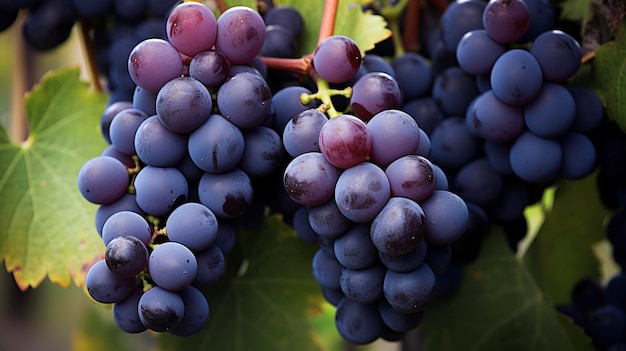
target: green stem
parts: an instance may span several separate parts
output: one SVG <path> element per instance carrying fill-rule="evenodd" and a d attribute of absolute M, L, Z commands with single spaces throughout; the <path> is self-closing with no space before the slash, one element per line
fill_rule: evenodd
<path fill-rule="evenodd" d="M 403 41 L 400 29 L 399 22 L 397 19 L 388 21 L 391 30 L 393 34 L 392 35 L 393 44 L 394 48 L 394 56 L 397 57 L 401 56 L 405 54 L 405 50 Z"/>
<path fill-rule="evenodd" d="M 402 0 L 398 1 L 395 5 L 391 5 L 388 0 L 385 0 L 382 9 L 380 10 L 381 14 L 387 21 L 392 32 L 392 38 L 395 52 L 394 53 L 395 57 L 402 56 L 405 52 L 405 45 L 403 41 L 403 36 L 400 28 L 399 21 L 400 17 L 410 0 Z M 419 6 L 419 2 L 417 5 Z"/>
<path fill-rule="evenodd" d="M 331 89 L 327 81 L 320 78 L 316 79 L 317 88 L 317 92 L 313 94 L 303 94 L 301 97 L 301 103 L 305 105 L 316 99 L 320 100 L 322 103 L 322 107 L 328 116 L 332 118 L 342 114 L 336 110 L 332 102 L 331 97 L 336 95 L 340 95 L 345 97 L 349 99 L 352 93 L 352 88 L 348 87 L 344 89 Z"/>

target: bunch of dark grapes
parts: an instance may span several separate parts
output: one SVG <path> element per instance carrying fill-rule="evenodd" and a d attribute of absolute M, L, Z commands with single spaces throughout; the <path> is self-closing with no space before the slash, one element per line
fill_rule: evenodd
<path fill-rule="evenodd" d="M 603 109 L 599 99 L 591 90 L 568 84 L 579 68 L 582 54 L 579 43 L 570 34 L 553 29 L 555 12 L 549 1 L 540 0 L 452 1 L 441 17 L 439 27 L 433 32 L 427 52 L 431 61 L 432 83 L 429 94 L 404 101 L 403 109 L 412 115 L 430 136 L 431 146 L 430 159 L 441 167 L 450 181 L 450 189 L 466 201 L 476 226 L 453 245 L 453 260 L 462 263 L 472 261 L 477 257 L 488 226 L 493 222 L 504 227 L 513 251 L 528 229 L 523 209 L 539 200 L 545 188 L 565 179 L 580 179 L 590 174 L 596 168 L 596 155 L 594 143 L 590 136 L 598 127 L 603 117 Z"/>
<path fill-rule="evenodd" d="M 154 38 L 141 41 L 131 51 L 127 59 L 127 69 L 134 83 L 152 99 L 113 102 L 105 109 L 101 120 L 102 134 L 109 145 L 103 154 L 85 162 L 78 175 L 78 187 L 85 199 L 99 205 L 96 215 L 96 227 L 106 246 L 104 258 L 89 269 L 86 279 L 86 287 L 93 300 L 113 304 L 114 319 L 121 330 L 132 333 L 149 330 L 182 336 L 196 333 L 209 318 L 209 305 L 200 288 L 216 281 L 224 272 L 225 258 L 234 247 L 237 223 L 251 206 L 254 191 L 253 180 L 271 174 L 280 166 L 283 149 L 279 134 L 262 124 L 271 116 L 271 92 L 262 74 L 250 64 L 259 54 L 265 39 L 265 25 L 259 13 L 249 7 L 231 7 L 217 18 L 206 5 L 196 2 L 184 2 L 173 9 L 164 24 L 167 40 Z"/>
<path fill-rule="evenodd" d="M 367 344 L 379 338 L 398 340 L 421 323 L 424 308 L 435 295 L 439 273 L 443 272 L 450 259 L 450 246 L 465 230 L 468 220 L 468 208 L 461 198 L 448 190 L 446 177 L 440 169 L 428 160 L 429 147 L 428 138 L 411 116 L 397 108 L 401 101 L 401 91 L 395 79 L 387 73 L 374 70 L 356 78 L 349 101 L 351 113 L 336 114 L 329 119 L 327 105 L 304 109 L 288 121 L 283 131 L 283 142 L 286 150 L 292 158 L 286 167 L 282 180 L 287 193 L 300 207 L 294 212 L 293 225 L 298 236 L 307 241 L 319 243 L 320 247 L 314 256 L 312 264 L 313 276 L 320 285 L 327 300 L 336 307 L 336 327 L 345 340 L 355 344 Z M 332 83 L 344 83 L 354 78 L 361 65 L 361 53 L 355 42 L 344 36 L 334 35 L 320 42 L 313 55 L 313 67 L 322 80 Z"/>
<path fill-rule="evenodd" d="M 626 274 L 620 271 L 609 279 L 606 284 L 602 284 L 598 279 L 589 277 L 581 279 L 573 286 L 569 303 L 556 305 L 556 309 L 569 318 L 591 338 L 593 344 L 597 350 L 612 351 L 626 350 Z"/>

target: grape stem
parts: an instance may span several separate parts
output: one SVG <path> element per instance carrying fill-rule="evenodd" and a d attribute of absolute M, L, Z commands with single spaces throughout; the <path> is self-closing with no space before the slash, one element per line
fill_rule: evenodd
<path fill-rule="evenodd" d="M 321 100 L 324 111 L 331 118 L 335 117 L 341 114 L 335 109 L 331 99 L 332 96 L 339 95 L 350 98 L 352 94 L 352 88 L 348 87 L 344 89 L 331 89 L 328 82 L 322 79 L 316 79 L 317 88 L 317 92 L 313 94 L 301 94 L 301 103 L 305 105 L 316 99 Z"/>
<path fill-rule="evenodd" d="M 13 77 L 12 84 L 12 107 L 10 123 L 9 135 L 14 142 L 22 142 L 26 140 L 28 135 L 28 129 L 25 112 L 24 103 L 24 94 L 27 90 L 28 79 L 29 75 L 26 69 L 28 61 L 31 57 L 30 52 L 22 40 L 20 31 L 13 29 L 12 32 L 15 45 L 13 51 L 13 68 L 12 73 Z M 18 18 L 21 21 L 23 17 Z"/>
<path fill-rule="evenodd" d="M 228 8 L 228 7 L 223 0 L 215 0 L 215 2 L 218 8 L 221 13 L 225 12 Z M 191 1 L 189 0 L 184 0 L 187 1 Z"/>
<path fill-rule="evenodd" d="M 79 41 L 82 49 L 86 58 L 86 62 L 88 73 L 93 89 L 98 93 L 102 93 L 103 89 L 100 81 L 100 77 L 93 40 L 90 40 L 90 26 L 84 18 L 80 18 L 78 22 L 80 29 L 80 37 Z"/>
<path fill-rule="evenodd" d="M 311 55 L 306 55 L 299 58 L 285 58 L 265 57 L 261 57 L 261 59 L 268 69 L 287 71 L 297 73 L 303 75 L 307 75 L 309 70 L 311 66 Z"/>
<path fill-rule="evenodd" d="M 320 25 L 317 44 L 318 45 L 325 39 L 333 35 L 335 26 L 336 17 L 339 1 L 340 0 L 325 0 L 324 3 L 323 13 Z"/>
<path fill-rule="evenodd" d="M 420 0 L 409 0 L 405 12 L 406 14 L 404 30 L 402 32 L 402 46 L 403 50 L 415 52 L 419 51 L 420 47 L 419 33 L 420 27 L 421 13 Z M 396 56 L 398 56 L 398 51 L 396 48 Z M 398 20 L 393 21 L 398 23 Z"/>

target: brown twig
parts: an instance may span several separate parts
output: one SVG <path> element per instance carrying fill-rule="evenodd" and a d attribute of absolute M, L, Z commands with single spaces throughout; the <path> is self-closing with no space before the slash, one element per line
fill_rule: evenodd
<path fill-rule="evenodd" d="M 223 0 L 215 0 L 217 6 L 219 11 L 222 13 L 226 11 L 228 8 L 228 7 Z"/>
<path fill-rule="evenodd" d="M 82 18 L 79 19 L 80 35 L 80 41 L 82 49 L 84 53 L 86 63 L 89 77 L 93 88 L 96 92 L 101 93 L 103 92 L 103 88 L 100 81 L 100 74 L 98 66 L 94 44 L 90 37 L 90 27 L 86 20 Z"/>
<path fill-rule="evenodd" d="M 306 55 L 300 58 L 285 58 L 265 57 L 261 57 L 261 59 L 267 67 L 269 69 L 279 70 L 284 71 L 292 72 L 304 75 L 308 74 L 308 71 L 310 67 L 311 55 Z"/>
<path fill-rule="evenodd" d="M 12 86 L 11 111 L 9 134 L 12 141 L 17 142 L 21 142 L 26 140 L 28 135 L 28 129 L 24 104 L 24 96 L 26 91 L 30 88 L 28 85 L 30 81 L 29 76 L 29 70 L 26 69 L 29 61 L 31 58 L 31 53 L 22 40 L 21 33 L 17 28 L 21 28 L 21 25 L 13 25 L 12 32 L 13 37 L 12 40 L 14 44 L 12 52 L 13 54 Z M 22 18 L 15 23 L 21 23 Z"/>
<path fill-rule="evenodd" d="M 404 23 L 404 27 L 402 35 L 402 40 L 403 46 L 405 51 L 410 51 L 415 52 L 419 51 L 420 47 L 419 33 L 421 16 L 420 0 L 410 0 L 405 10 L 406 17 Z M 399 33 L 395 34 L 399 36 Z"/>
<path fill-rule="evenodd" d="M 429 6 L 435 9 L 440 13 L 438 14 L 443 14 L 447 8 L 449 4 L 447 0 L 427 0 L 429 4 Z"/>

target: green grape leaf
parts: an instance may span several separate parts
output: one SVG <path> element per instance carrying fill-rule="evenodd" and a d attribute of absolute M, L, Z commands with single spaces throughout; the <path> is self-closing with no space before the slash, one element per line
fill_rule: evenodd
<path fill-rule="evenodd" d="M 224 5 L 228 8 L 230 8 L 236 6 L 244 6 L 252 8 L 256 10 L 257 8 L 257 4 L 256 0 L 223 0 Z M 217 11 L 216 16 L 219 16 L 219 11 Z"/>
<path fill-rule="evenodd" d="M 597 172 L 593 174 L 580 180 L 562 182 L 555 191 L 553 207 L 525 255 L 525 260 L 537 283 L 549 299 L 556 303 L 569 303 L 573 286 L 581 277 L 600 277 L 599 266 L 593 246 L 607 237 L 603 222 L 609 213 L 599 199 L 596 182 Z"/>
<path fill-rule="evenodd" d="M 605 111 L 609 119 L 615 121 L 623 131 L 626 131 L 626 21 L 622 21 L 622 25 L 618 29 L 615 41 L 610 42 L 603 45 L 596 49 L 595 53 L 595 57 L 592 61 L 592 77 L 594 81 L 595 91 L 603 102 L 605 107 Z"/>
<path fill-rule="evenodd" d="M 38 85 L 25 98 L 25 111 L 30 130 L 27 140 L 17 143 L 11 141 L 5 130 L 0 127 L 0 218 L 0 259 L 4 261 L 7 271 L 12 272 L 18 286 L 24 291 L 29 287 L 37 287 L 47 275 L 53 283 L 68 287 L 71 278 L 78 286 L 83 284 L 85 271 L 96 258 L 103 253 L 104 247 L 94 227 L 93 220 L 96 208 L 84 200 L 77 189 L 76 178 L 81 166 L 91 157 L 100 153 L 105 144 L 99 130 L 99 120 L 106 102 L 106 96 L 90 91 L 88 84 L 79 80 L 79 68 L 69 68 L 46 74 Z"/>
<path fill-rule="evenodd" d="M 387 23 L 383 17 L 363 10 L 359 1 L 351 0 L 339 0 L 334 31 L 334 34 L 347 36 L 353 39 L 357 44 L 361 50 L 362 54 L 367 51 L 373 49 L 375 44 L 389 37 L 391 33 L 386 27 Z M 304 21 L 304 28 L 299 38 L 297 55 L 305 55 L 313 53 L 317 44 L 323 12 L 324 2 L 320 1 L 280 0 L 275 0 L 274 3 L 278 5 L 287 5 L 296 8 L 302 16 Z"/>
<path fill-rule="evenodd" d="M 424 344 L 424 349 L 430 351 L 472 350 L 489 351 L 505 350 L 510 351 L 595 350 L 581 329 L 558 313 L 553 304 L 548 301 L 521 259 L 512 254 L 505 239 L 505 235 L 500 229 L 493 229 L 486 239 L 480 256 L 476 261 L 464 267 L 462 284 L 457 292 L 451 296 L 432 301 L 426 308 L 422 325 L 418 328 Z"/>
<path fill-rule="evenodd" d="M 226 259 L 226 271 L 223 278 L 205 290 L 210 309 L 209 321 L 202 331 L 193 336 L 180 338 L 164 335 L 160 339 L 165 349 L 185 350 L 189 349 L 231 351 L 245 351 L 249 350 L 262 351 L 313 351 L 321 349 L 321 343 L 317 341 L 313 326 L 313 318 L 321 313 L 321 304 L 323 300 L 320 287 L 312 277 L 311 268 L 311 260 L 318 245 L 308 244 L 296 237 L 292 228 L 286 225 L 277 214 L 265 218 L 258 228 L 238 231 L 236 248 Z"/>
<path fill-rule="evenodd" d="M 560 15 L 562 19 L 575 22 L 582 23 L 588 19 L 592 14 L 592 0 L 564 0 L 560 5 L 561 11 Z"/>

